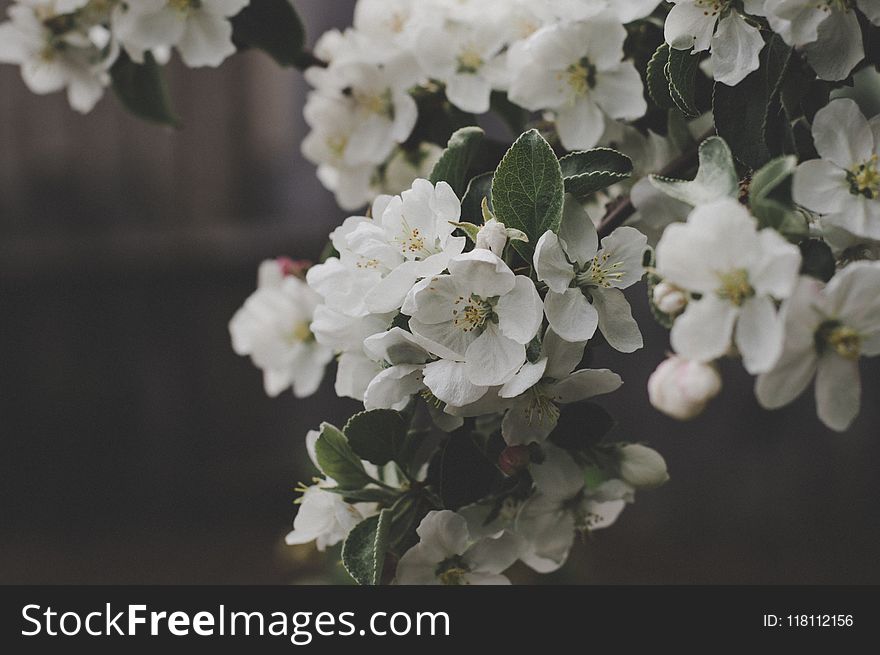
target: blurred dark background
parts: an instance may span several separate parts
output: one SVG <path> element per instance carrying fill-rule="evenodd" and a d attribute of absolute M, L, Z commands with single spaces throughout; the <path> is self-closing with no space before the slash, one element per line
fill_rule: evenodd
<path fill-rule="evenodd" d="M 302 436 L 322 420 L 344 421 L 356 404 L 335 399 L 330 378 L 316 397 L 298 402 L 290 393 L 272 401 L 264 396 L 259 371 L 231 352 L 226 323 L 254 286 L 258 262 L 272 256 L 316 257 L 330 229 L 344 217 L 298 151 L 306 129 L 300 116 L 306 88 L 300 74 L 279 69 L 259 52 L 232 57 L 219 69 L 170 68 L 172 91 L 186 127 L 174 133 L 127 116 L 110 95 L 85 118 L 70 111 L 62 94 L 38 98 L 26 89 L 15 67 L 0 66 L 0 532 L 0 583 L 278 583 L 343 579 L 334 561 L 282 545 L 294 515 L 294 485 L 309 475 Z M 724 393 L 700 419 L 684 425 L 667 419 L 648 406 L 644 383 L 668 347 L 666 334 L 650 320 L 641 285 L 630 296 L 646 336 L 646 349 L 626 357 L 600 347 L 593 361 L 623 374 L 625 387 L 602 402 L 620 419 L 619 438 L 646 440 L 666 455 L 673 480 L 660 490 L 641 494 L 613 529 L 597 533 L 575 551 L 562 572 L 535 581 L 593 583 L 880 583 L 880 433 L 880 361 L 863 364 L 863 410 L 851 432 L 837 436 L 818 423 L 810 394 L 775 414 L 758 408 L 748 378 L 737 366 L 727 366 Z M 350 24 L 353 1 L 298 1 L 312 38 L 330 27 Z"/>

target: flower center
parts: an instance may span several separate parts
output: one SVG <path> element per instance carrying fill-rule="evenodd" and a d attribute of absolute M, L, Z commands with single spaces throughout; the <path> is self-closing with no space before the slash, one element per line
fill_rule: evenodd
<path fill-rule="evenodd" d="M 358 108 L 366 113 L 375 114 L 393 119 L 393 103 L 390 90 L 386 89 L 383 93 L 373 93 L 354 90 L 351 93 Z"/>
<path fill-rule="evenodd" d="M 849 360 L 857 360 L 861 354 L 862 337 L 857 331 L 836 321 L 828 321 L 820 325 L 816 333 L 816 346 L 819 353 L 823 353 L 829 348 L 842 357 Z"/>
<path fill-rule="evenodd" d="M 855 166 L 847 172 L 847 180 L 850 186 L 850 190 L 853 195 L 862 195 L 870 199 L 874 199 L 880 197 L 880 168 L 878 168 L 878 155 L 875 154 L 865 162 Z"/>
<path fill-rule="evenodd" d="M 192 10 L 198 10 L 201 6 L 201 0 L 168 0 L 168 5 L 179 12 L 184 14 L 188 13 Z"/>
<path fill-rule="evenodd" d="M 389 28 L 393 33 L 398 34 L 402 32 L 407 22 L 407 16 L 401 12 L 394 12 L 389 20 Z"/>
<path fill-rule="evenodd" d="M 314 336 L 310 329 L 310 324 L 307 322 L 298 322 L 288 335 L 288 341 L 291 345 L 300 342 L 309 342 L 314 340 Z"/>
<path fill-rule="evenodd" d="M 339 158 L 342 158 L 348 142 L 348 138 L 344 136 L 331 136 L 326 139 L 326 145 L 333 155 Z"/>
<path fill-rule="evenodd" d="M 529 402 L 526 414 L 529 425 L 536 423 L 551 422 L 558 420 L 560 414 L 560 410 L 551 397 L 547 395 L 545 386 L 539 383 L 529 390 Z"/>
<path fill-rule="evenodd" d="M 458 56 L 458 73 L 472 74 L 477 72 L 483 66 L 484 61 L 479 51 L 474 46 L 467 46 Z"/>
<path fill-rule="evenodd" d="M 446 559 L 438 565 L 435 574 L 443 585 L 457 586 L 467 584 L 463 577 L 470 571 L 463 559 L 460 555 L 455 555 Z"/>
<path fill-rule="evenodd" d="M 742 269 L 738 269 L 731 271 L 717 274 L 720 282 L 720 286 L 717 291 L 718 296 L 723 299 L 729 301 L 736 306 L 740 306 L 749 298 L 753 296 L 755 292 L 749 282 L 747 270 Z"/>
<path fill-rule="evenodd" d="M 470 297 L 459 296 L 453 304 L 453 322 L 454 326 L 466 332 L 482 329 L 488 321 L 497 322 L 497 317 L 494 311 L 494 306 L 499 298 L 484 299 L 472 293 Z"/>
<path fill-rule="evenodd" d="M 697 0 L 695 4 L 698 7 L 703 9 L 703 15 L 708 16 L 715 17 L 721 14 L 732 2 L 732 0 Z"/>
<path fill-rule="evenodd" d="M 589 266 L 576 274 L 575 278 L 578 286 L 597 286 L 609 288 L 616 282 L 618 282 L 625 276 L 625 271 L 621 269 L 623 262 L 619 261 L 610 262 L 611 257 L 611 253 L 607 252 L 602 252 L 593 259 Z"/>
<path fill-rule="evenodd" d="M 569 66 L 564 73 L 558 73 L 559 79 L 565 79 L 576 95 L 581 96 L 586 95 L 588 91 L 594 87 L 596 83 L 596 74 L 597 70 L 586 56 Z"/>

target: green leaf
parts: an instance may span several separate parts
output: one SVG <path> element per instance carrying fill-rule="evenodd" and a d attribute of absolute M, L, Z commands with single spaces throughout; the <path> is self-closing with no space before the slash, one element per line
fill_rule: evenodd
<path fill-rule="evenodd" d="M 674 109 L 676 105 L 670 93 L 670 86 L 666 71 L 670 57 L 670 46 L 664 42 L 657 49 L 647 65 L 647 87 L 649 95 L 656 105 L 661 109 Z"/>
<path fill-rule="evenodd" d="M 465 505 L 475 502 L 490 493 L 493 485 L 501 476 L 499 470 L 488 460 L 483 452 L 476 444 L 468 430 L 463 428 L 451 434 L 447 441 L 441 456 L 439 489 L 441 498 L 446 509 L 456 510 Z"/>
<path fill-rule="evenodd" d="M 805 218 L 796 208 L 791 196 L 792 175 L 797 165 L 797 158 L 793 156 L 786 156 L 772 160 L 753 175 L 749 191 L 749 205 L 761 228 L 771 227 L 794 241 L 799 241 L 809 235 L 809 226 Z"/>
<path fill-rule="evenodd" d="M 180 121 L 172 108 L 167 86 L 161 68 L 150 52 L 145 52 L 143 64 L 134 63 L 123 49 L 110 70 L 113 89 L 117 97 L 127 110 L 142 119 L 176 127 L 180 127 Z"/>
<path fill-rule="evenodd" d="M 833 253 L 827 243 L 819 239 L 810 239 L 803 241 L 800 245 L 802 259 L 801 274 L 816 278 L 824 282 L 828 282 L 834 275 L 836 271 L 836 263 Z"/>
<path fill-rule="evenodd" d="M 406 435 L 407 425 L 402 415 L 397 411 L 386 409 L 377 409 L 356 414 L 350 418 L 343 429 L 345 435 L 351 448 L 362 460 L 366 460 L 378 466 L 382 466 L 395 459 L 401 448 Z"/>
<path fill-rule="evenodd" d="M 724 139 L 717 137 L 710 137 L 701 144 L 699 150 L 699 166 L 696 178 L 692 181 L 685 181 L 653 175 L 650 176 L 650 181 L 653 186 L 667 195 L 693 206 L 709 203 L 724 197 L 737 198 L 739 191 L 739 182 L 731 151 Z"/>
<path fill-rule="evenodd" d="M 672 48 L 669 54 L 669 60 L 666 65 L 665 72 L 669 85 L 669 94 L 675 106 L 688 118 L 696 118 L 700 116 L 700 112 L 695 103 L 696 83 L 696 76 L 699 69 L 700 54 L 692 54 L 686 50 L 680 50 Z"/>
<path fill-rule="evenodd" d="M 322 423 L 321 428 L 321 433 L 315 444 L 316 455 L 320 469 L 327 476 L 334 479 L 340 488 L 352 490 L 360 488 L 373 481 L 366 472 L 360 459 L 351 448 L 345 435 L 335 427 L 328 423 Z"/>
<path fill-rule="evenodd" d="M 586 151 L 574 152 L 563 157 L 559 161 L 564 181 L 564 190 L 583 201 L 596 192 L 629 177 L 633 170 L 633 164 L 630 158 L 615 150 L 607 148 L 598 148 Z"/>
<path fill-rule="evenodd" d="M 519 137 L 505 155 L 495 172 L 492 184 L 493 209 L 499 220 L 507 226 L 523 231 L 529 238 L 529 242 L 514 241 L 513 245 L 522 256 L 530 261 L 534 247 L 541 235 L 548 230 L 557 231 L 560 223 L 564 197 L 564 185 L 560 165 L 551 147 L 537 130 L 530 130 Z"/>
<path fill-rule="evenodd" d="M 713 110 L 718 134 L 728 142 L 736 159 L 752 169 L 758 169 L 771 159 L 773 154 L 767 143 L 768 132 L 778 131 L 780 116 L 784 117 L 779 100 L 780 88 L 793 52 L 778 36 L 774 34 L 760 55 L 760 67 L 734 88 L 717 82 L 714 87 Z"/>
<path fill-rule="evenodd" d="M 233 41 L 239 46 L 249 47 L 262 50 L 274 59 L 279 65 L 305 68 L 315 62 L 309 57 L 305 57 L 303 53 L 305 34 L 303 23 L 289 0 L 251 0 L 250 4 L 238 14 L 231 19 L 233 30 Z"/>
<path fill-rule="evenodd" d="M 468 170 L 484 138 L 484 131 L 478 127 L 469 126 L 460 129 L 453 133 L 448 142 L 447 147 L 434 167 L 428 179 L 434 184 L 441 181 L 446 181 L 460 198 L 465 193 Z"/>
<path fill-rule="evenodd" d="M 477 176 L 470 180 L 461 202 L 462 210 L 461 215 L 463 219 L 468 219 L 471 223 L 478 222 L 482 215 L 482 203 L 485 197 L 491 210 L 492 206 L 492 183 L 495 172 L 488 172 Z"/>
<path fill-rule="evenodd" d="M 379 514 L 366 519 L 354 527 L 344 542 L 342 549 L 342 559 L 345 569 L 358 584 L 368 586 L 375 586 L 381 583 L 388 542 L 388 536 L 391 523 L 391 510 L 383 509 Z"/>

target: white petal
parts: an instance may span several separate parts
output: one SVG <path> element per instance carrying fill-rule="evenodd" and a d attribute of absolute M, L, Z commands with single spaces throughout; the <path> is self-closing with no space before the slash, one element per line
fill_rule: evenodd
<path fill-rule="evenodd" d="M 488 112 L 490 104 L 491 85 L 488 80 L 478 74 L 454 74 L 447 80 L 446 89 L 446 95 L 450 102 L 465 112 L 480 114 Z"/>
<path fill-rule="evenodd" d="M 864 52 L 861 29 L 854 11 L 831 11 L 830 15 L 818 26 L 818 39 L 814 42 L 806 45 L 803 50 L 808 61 L 820 79 L 831 81 L 842 80 L 849 76 L 854 67 L 864 58 Z"/>
<path fill-rule="evenodd" d="M 737 11 L 733 10 L 719 22 L 717 30 L 712 40 L 712 59 L 714 66 L 713 75 L 716 81 L 734 87 L 750 73 L 758 69 L 760 64 L 759 55 L 764 46 L 764 41 L 758 28 L 748 24 Z"/>
<path fill-rule="evenodd" d="M 584 296 L 580 289 L 567 289 L 564 293 L 560 294 L 553 291 L 548 291 L 544 301 L 544 310 L 550 325 L 557 334 L 564 339 L 571 342 L 581 342 L 589 340 L 594 335 L 599 323 L 599 319 L 597 311 Z"/>
<path fill-rule="evenodd" d="M 880 329 L 880 299 L 877 294 L 880 287 L 880 264 L 873 262 L 855 262 L 836 275 L 826 287 L 827 309 L 833 315 L 842 319 L 846 324 L 862 333 L 869 334 Z"/>
<path fill-rule="evenodd" d="M 828 353 L 819 359 L 816 381 L 816 401 L 818 415 L 822 422 L 833 430 L 841 432 L 847 430 L 859 412 L 861 389 L 858 361 L 843 358 L 834 353 Z"/>
<path fill-rule="evenodd" d="M 850 194 L 846 171 L 832 161 L 823 159 L 817 159 L 804 162 L 798 166 L 794 173 L 792 191 L 794 201 L 804 207 L 818 213 L 831 213 L 839 210 L 841 199 Z M 845 144 L 833 145 L 827 143 L 827 147 L 846 147 Z M 846 136 L 842 134 L 834 139 L 842 139 Z M 828 132 L 823 127 L 823 135 Z"/>
<path fill-rule="evenodd" d="M 502 385 L 512 378 L 525 361 L 525 346 L 502 335 L 494 325 L 489 325 L 483 332 L 468 348 L 466 355 L 465 370 L 469 380 L 477 386 L 495 386 Z"/>
<path fill-rule="evenodd" d="M 771 299 L 765 296 L 756 296 L 745 301 L 741 308 L 736 326 L 735 337 L 736 344 L 742 356 L 744 366 L 750 374 L 754 375 L 769 371 L 781 354 L 784 334 L 782 322 Z"/>
<path fill-rule="evenodd" d="M 470 539 L 466 520 L 460 515 L 450 510 L 430 511 L 421 522 L 417 529 L 422 547 L 431 551 L 437 563 L 451 555 L 462 554 L 466 551 Z"/>
<path fill-rule="evenodd" d="M 559 380 L 565 377 L 575 369 L 583 358 L 586 342 L 568 342 L 555 333 L 551 328 L 545 332 L 543 343 L 543 350 L 547 357 L 546 376 Z"/>
<path fill-rule="evenodd" d="M 513 289 L 516 283 L 515 276 L 503 260 L 488 250 L 476 249 L 453 258 L 449 264 L 449 270 L 451 274 L 466 281 L 467 288 L 473 293 L 483 298 L 488 298 L 505 295 Z"/>
<path fill-rule="evenodd" d="M 562 500 L 570 499 L 576 496 L 584 486 L 584 478 L 582 469 L 575 461 L 569 453 L 553 444 L 548 443 L 541 447 L 545 457 L 543 462 L 530 464 L 529 469 L 538 491 L 546 496 Z"/>
<path fill-rule="evenodd" d="M 861 163 L 870 158 L 873 153 L 873 135 L 870 125 L 855 102 L 847 98 L 835 99 L 816 114 L 812 129 L 816 149 L 822 158 L 832 162 L 842 169 L 848 169 L 857 163 Z"/>
<path fill-rule="evenodd" d="M 569 286 L 574 276 L 574 270 L 572 264 L 567 259 L 561 243 L 556 234 L 551 231 L 547 231 L 540 238 L 536 246 L 534 257 L 535 271 L 539 280 L 545 282 L 551 290 L 557 293 L 564 293 Z"/>
<path fill-rule="evenodd" d="M 582 266 L 588 265 L 597 253 L 599 244 L 598 235 L 594 224 L 590 217 L 580 203 L 574 196 L 566 195 L 559 232 L 559 238 L 563 244 L 565 252 L 570 259 Z M 560 289 L 553 289 L 560 292 Z"/>
<path fill-rule="evenodd" d="M 424 382 L 435 397 L 451 406 L 462 407 L 477 401 L 486 394 L 487 387 L 477 386 L 470 382 L 466 374 L 464 363 L 445 360 L 440 360 L 426 365 L 424 372 Z"/>
<path fill-rule="evenodd" d="M 555 402 L 565 404 L 576 402 L 614 391 L 622 385 L 622 380 L 619 375 L 607 369 L 582 369 L 559 381 L 551 386 L 548 393 Z"/>
<path fill-rule="evenodd" d="M 667 16 L 665 24 L 665 41 L 675 49 L 684 50 L 702 51 L 709 48 L 712 35 L 715 30 L 717 17 L 708 13 L 701 4 L 693 2 L 678 2 L 671 10 Z"/>
<path fill-rule="evenodd" d="M 210 66 L 218 66 L 229 56 L 235 53 L 236 49 L 232 41 L 232 27 L 230 22 L 224 18 L 204 11 L 194 11 L 187 20 L 185 30 L 181 39 L 176 45 L 182 59 L 186 65 L 191 67 Z"/>
<path fill-rule="evenodd" d="M 464 559 L 468 564 L 472 573 L 499 574 L 511 566 L 518 558 L 518 545 L 516 539 L 512 534 L 505 533 L 496 538 L 484 538 L 469 548 L 464 555 Z"/>
<path fill-rule="evenodd" d="M 593 305 L 598 314 L 598 326 L 609 345 L 620 352 L 628 353 L 633 352 L 643 347 L 643 339 L 636 321 L 632 316 L 631 308 L 622 291 L 616 288 L 597 288 L 592 291 Z"/>
<path fill-rule="evenodd" d="M 605 128 L 605 119 L 602 111 L 596 103 L 588 95 L 578 99 L 573 105 L 556 110 L 555 120 L 558 134 L 560 141 L 567 150 L 573 151 L 593 148 L 598 142 Z"/>
<path fill-rule="evenodd" d="M 535 337 L 541 325 L 543 318 L 543 303 L 531 279 L 525 276 L 517 275 L 515 288 L 509 293 L 501 297 L 496 305 L 495 310 L 499 320 L 498 325 L 501 333 L 506 337 L 520 344 L 527 344 Z"/>
<path fill-rule="evenodd" d="M 614 69 L 597 74 L 596 85 L 594 90 L 596 102 L 606 114 L 615 119 L 622 120 L 635 120 L 643 116 L 647 110 L 647 102 L 644 96 L 644 90 L 641 78 L 634 65 L 630 62 L 623 62 Z"/>
<path fill-rule="evenodd" d="M 364 394 L 364 401 L 365 409 L 391 409 L 409 400 L 410 396 L 423 390 L 425 386 L 422 377 L 422 366 L 416 365 L 401 365 L 390 367 L 380 372 L 369 384 Z"/>
<path fill-rule="evenodd" d="M 759 376 L 756 381 L 755 388 L 755 394 L 762 407 L 769 409 L 776 409 L 789 403 L 799 396 L 807 387 L 815 374 L 818 361 L 815 350 L 812 346 L 808 348 L 786 348 L 779 359 L 770 371 Z"/>
<path fill-rule="evenodd" d="M 647 238 L 642 232 L 632 227 L 624 226 L 616 229 L 608 236 L 603 239 L 598 257 L 602 258 L 602 267 L 607 270 L 611 266 L 615 267 L 614 272 L 623 274 L 621 278 L 610 281 L 613 287 L 624 289 L 641 280 L 644 274 L 644 256 L 647 245 Z"/>
<path fill-rule="evenodd" d="M 774 230 L 769 228 L 762 230 L 759 234 L 759 244 L 761 251 L 761 260 L 751 267 L 749 271 L 749 277 L 754 288 L 758 295 L 770 295 L 777 299 L 787 298 L 792 292 L 797 281 L 802 259 L 799 248 L 789 242 Z"/>
<path fill-rule="evenodd" d="M 353 353 L 345 353 L 339 359 L 335 384 L 335 391 L 338 396 L 352 398 L 356 400 L 363 400 L 364 394 L 372 379 L 382 370 L 378 365 L 361 354 Z"/>
<path fill-rule="evenodd" d="M 527 399 L 512 406 L 503 417 L 501 428 L 503 438 L 508 445 L 527 445 L 534 442 L 543 443 L 557 425 L 558 418 L 555 413 L 533 411 Z"/>
<path fill-rule="evenodd" d="M 503 398 L 516 398 L 539 382 L 544 376 L 548 360 L 544 358 L 535 363 L 526 362 L 511 380 L 502 386 L 498 393 Z"/>
<path fill-rule="evenodd" d="M 710 362 L 724 355 L 729 348 L 734 325 L 738 312 L 735 306 L 712 295 L 707 295 L 697 301 L 690 302 L 682 315 L 676 319 L 670 334 L 671 343 L 676 352 L 687 358 L 705 362 Z"/>

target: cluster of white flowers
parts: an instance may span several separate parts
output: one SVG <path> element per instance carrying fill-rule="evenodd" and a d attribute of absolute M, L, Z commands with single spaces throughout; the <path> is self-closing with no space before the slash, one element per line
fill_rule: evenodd
<path fill-rule="evenodd" d="M 834 81 L 845 79 L 865 57 L 862 33 L 856 11 L 860 10 L 873 24 L 880 25 L 880 5 L 874 0 L 745 0 L 741 4 L 729 0 L 671 0 L 675 5 L 668 15 L 665 26 L 666 41 L 672 48 L 697 52 L 709 51 L 711 55 L 710 65 L 715 80 L 734 87 L 759 66 L 759 56 L 765 45 L 761 32 L 763 21 L 790 46 L 802 51 L 820 79 Z"/>
<path fill-rule="evenodd" d="M 123 50 L 134 62 L 143 62 L 147 52 L 158 61 L 167 62 L 173 47 L 178 51 L 183 62 L 190 67 L 217 66 L 235 51 L 229 19 L 248 5 L 250 0 L 18 0 L 8 9 L 9 21 L 0 24 L 0 63 L 19 64 L 24 82 L 33 93 L 44 94 L 66 89 L 70 105 L 79 112 L 88 113 L 101 98 L 110 81 L 109 71 Z"/>
<path fill-rule="evenodd" d="M 504 92 L 510 101 L 527 110 L 542 113 L 555 122 L 562 146 L 571 151 L 596 146 L 608 126 L 617 120 L 636 120 L 647 111 L 641 79 L 632 62 L 624 60 L 625 24 L 649 15 L 661 1 L 643 0 L 628 3 L 593 0 L 359 0 L 352 29 L 324 34 L 314 51 L 328 66 L 308 70 L 307 77 L 313 87 L 304 114 L 312 131 L 303 143 L 303 154 L 317 166 L 320 179 L 346 210 L 363 206 L 378 193 L 398 193 L 418 177 L 427 176 L 439 153 L 439 145 L 411 138 L 419 116 L 418 98 L 428 101 L 441 89 L 452 106 L 470 115 L 489 112 L 492 91 Z"/>

